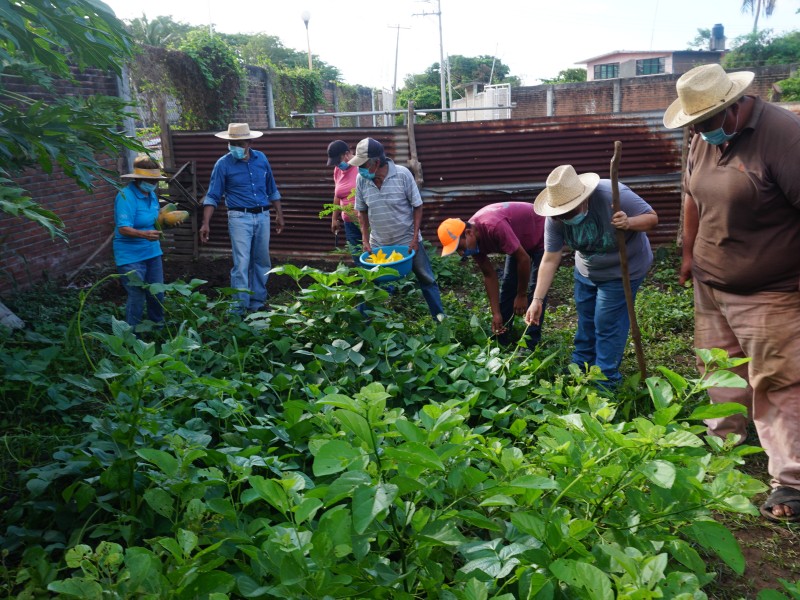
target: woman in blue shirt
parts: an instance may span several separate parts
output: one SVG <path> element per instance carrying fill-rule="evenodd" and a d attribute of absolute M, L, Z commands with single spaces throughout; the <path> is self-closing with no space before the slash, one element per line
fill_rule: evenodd
<path fill-rule="evenodd" d="M 120 177 L 131 180 L 117 195 L 115 202 L 115 233 L 113 244 L 115 261 L 119 273 L 125 275 L 122 281 L 128 295 L 125 320 L 134 329 L 141 321 L 145 303 L 147 308 L 147 318 L 154 323 L 162 323 L 164 319 L 163 310 L 163 293 L 153 294 L 141 284 L 163 283 L 162 251 L 159 243 L 160 233 L 156 226 L 159 210 L 159 203 L 155 192 L 159 181 L 168 179 L 162 175 L 159 163 L 147 156 L 141 155 L 135 159 L 133 172 Z"/>

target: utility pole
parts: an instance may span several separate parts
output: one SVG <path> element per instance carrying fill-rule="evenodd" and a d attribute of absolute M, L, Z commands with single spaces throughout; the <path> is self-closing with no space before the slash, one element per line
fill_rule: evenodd
<path fill-rule="evenodd" d="M 389 25 L 388 28 L 394 28 L 397 30 L 396 41 L 396 52 L 394 70 L 394 77 L 392 91 L 392 109 L 394 110 L 397 105 L 396 99 L 397 77 L 398 62 L 399 50 L 399 33 L 400 29 L 411 29 L 408 27 L 402 27 L 398 24 L 396 25 Z"/>
<path fill-rule="evenodd" d="M 448 122 L 447 108 L 447 104 L 445 88 L 445 68 L 443 46 L 442 24 L 441 13 L 441 0 L 436 0 L 437 6 L 437 10 L 434 12 L 425 12 L 414 15 L 415 16 L 428 16 L 432 15 L 438 17 L 440 45 L 440 90 L 442 114 L 442 122 Z"/>

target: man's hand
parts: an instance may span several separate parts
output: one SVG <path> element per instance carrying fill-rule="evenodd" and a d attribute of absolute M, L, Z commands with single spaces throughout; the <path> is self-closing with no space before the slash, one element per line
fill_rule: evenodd
<path fill-rule="evenodd" d="M 414 237 L 414 239 L 410 242 L 409 247 L 409 249 L 414 251 L 417 252 L 419 247 L 419 242 L 418 237 Z"/>
<path fill-rule="evenodd" d="M 201 243 L 207 243 L 209 239 L 210 233 L 210 226 L 208 222 L 204 222 L 201 226 L 199 230 L 199 235 Z"/>
<path fill-rule="evenodd" d="M 276 216 L 276 234 L 281 234 L 285 226 L 284 219 L 282 212 L 279 212 Z"/>
<path fill-rule="evenodd" d="M 499 313 L 497 314 L 493 314 L 492 323 L 492 331 L 494 335 L 499 335 L 506 332 L 506 327 L 502 317 Z"/>
<path fill-rule="evenodd" d="M 525 314 L 525 321 L 526 325 L 537 325 L 540 323 L 542 308 L 542 303 L 539 299 L 534 299 L 531 304 L 528 308 Z"/>
<path fill-rule="evenodd" d="M 684 286 L 687 281 L 692 282 L 692 262 L 693 262 L 691 258 L 684 257 L 680 269 L 678 282 L 680 286 Z"/>
<path fill-rule="evenodd" d="M 513 306 L 515 316 L 516 315 L 521 316 L 525 314 L 528 304 L 526 295 L 516 295 Z"/>
<path fill-rule="evenodd" d="M 368 239 L 364 238 L 362 238 L 362 251 L 367 253 L 372 254 L 372 249 Z"/>

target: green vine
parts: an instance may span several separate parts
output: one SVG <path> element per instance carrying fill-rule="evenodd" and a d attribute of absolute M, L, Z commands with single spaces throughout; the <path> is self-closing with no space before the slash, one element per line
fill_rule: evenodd
<path fill-rule="evenodd" d="M 311 126 L 311 119 L 292 119 L 290 115 L 292 111 L 303 113 L 312 113 L 316 111 L 316 107 L 325 102 L 324 89 L 319 73 L 301 68 L 291 68 L 273 70 L 275 93 L 275 106 L 276 120 L 284 126 L 298 128 Z"/>
<path fill-rule="evenodd" d="M 180 48 L 192 61 L 197 68 L 170 69 L 173 82 L 181 92 L 181 105 L 191 104 L 190 109 L 184 117 L 186 127 L 201 129 L 225 127 L 238 107 L 247 84 L 247 79 L 243 68 L 238 58 L 231 48 L 219 36 L 214 36 L 203 30 L 196 30 L 189 33 Z"/>

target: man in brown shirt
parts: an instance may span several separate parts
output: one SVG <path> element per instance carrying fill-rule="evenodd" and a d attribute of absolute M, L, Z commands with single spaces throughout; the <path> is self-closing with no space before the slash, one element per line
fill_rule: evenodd
<path fill-rule="evenodd" d="M 748 381 L 748 388 L 709 389 L 712 403 L 738 402 L 746 406 L 768 457 L 773 491 L 760 509 L 763 517 L 775 521 L 800 521 L 800 292 L 800 168 L 800 116 L 745 93 L 755 76 L 749 72 L 726 73 L 719 65 L 703 65 L 684 74 L 677 82 L 678 99 L 668 108 L 663 118 L 666 128 L 690 126 L 694 132 L 684 177 L 685 190 L 683 259 L 679 283 L 694 279 L 696 348 L 723 348 L 732 357 L 748 357 L 750 361 L 734 370 Z M 706 421 L 711 435 L 722 437 L 735 433 L 740 443 L 746 438 L 747 419 L 741 415 Z M 698 369 L 704 373 L 704 363 L 698 358 Z"/>

